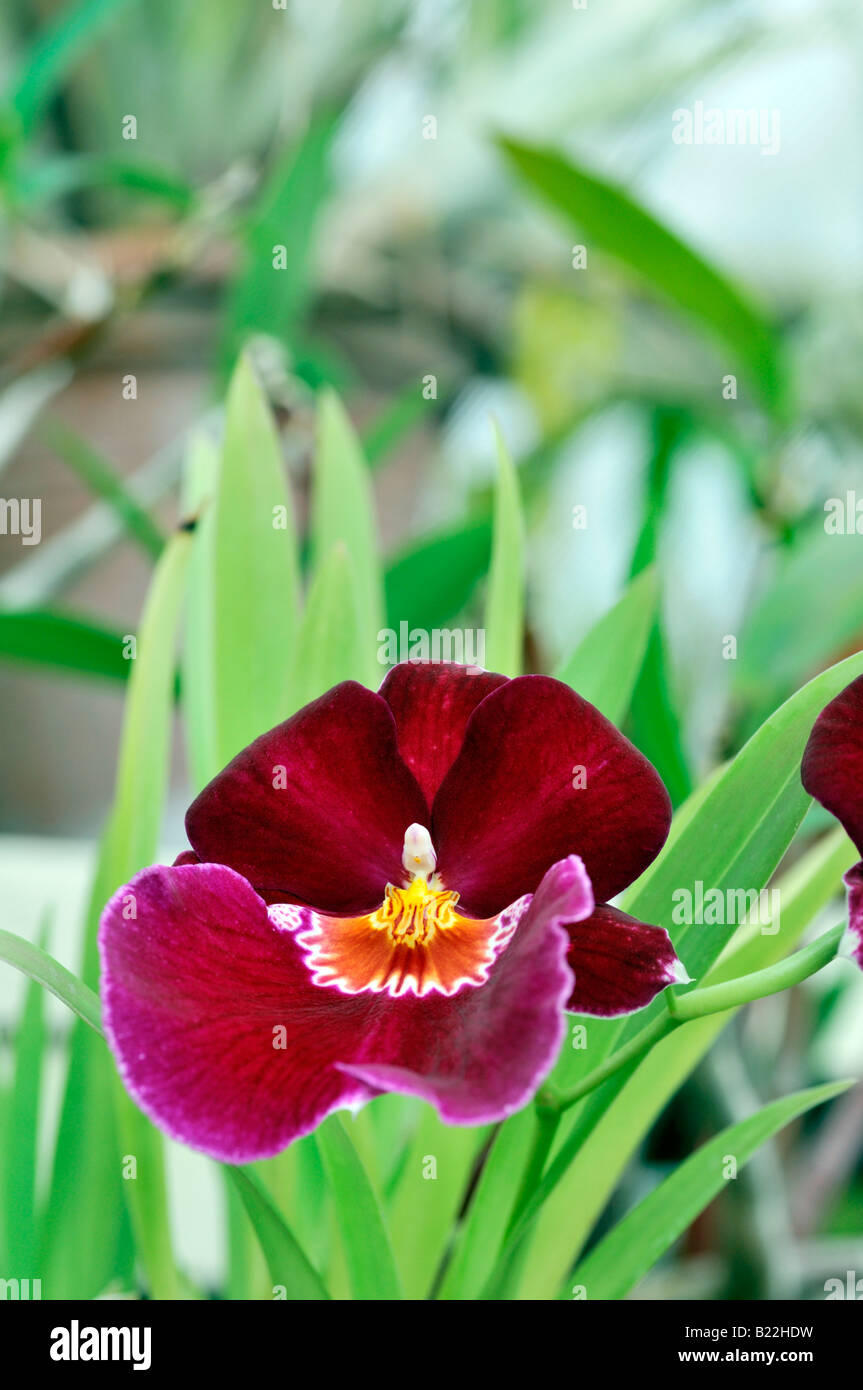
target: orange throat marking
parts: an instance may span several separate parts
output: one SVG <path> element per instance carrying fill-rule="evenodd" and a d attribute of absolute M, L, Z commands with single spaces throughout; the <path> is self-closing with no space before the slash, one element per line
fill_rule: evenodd
<path fill-rule="evenodd" d="M 387 992 L 394 997 L 411 994 L 421 997 L 433 992 L 451 995 L 463 987 L 481 985 L 487 980 L 489 970 L 516 925 L 509 911 L 491 919 L 469 919 L 455 911 L 459 893 L 429 886 L 425 878 L 416 875 L 406 888 L 387 884 L 383 905 L 367 917 L 339 918 L 313 913 L 311 927 L 297 936 L 316 984 L 334 987 L 345 993 Z"/>

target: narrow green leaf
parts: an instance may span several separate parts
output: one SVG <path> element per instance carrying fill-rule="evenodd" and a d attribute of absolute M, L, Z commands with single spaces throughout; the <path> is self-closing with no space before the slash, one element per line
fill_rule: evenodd
<path fill-rule="evenodd" d="M 115 801 L 108 836 L 107 853 L 115 889 L 156 858 L 168 775 L 175 675 L 175 646 L 191 545 L 189 533 L 179 532 L 173 536 L 156 568 L 141 620 L 129 682 L 117 774 Z"/>
<path fill-rule="evenodd" d="M 5 1268 L 20 1272 L 20 1277 L 34 1277 L 37 1269 L 36 1183 L 39 1130 L 39 1101 L 41 1090 L 45 1036 L 43 991 L 38 981 L 31 979 L 25 993 L 24 1007 L 14 1038 L 14 1075 L 9 1101 L 8 1118 L 0 1133 L 5 1151 L 0 1171 L 2 1175 L 6 1233 Z M 44 950 L 46 930 L 43 926 L 39 949 Z M 0 952 L 4 951 L 3 932 L 0 936 Z"/>
<path fill-rule="evenodd" d="M 190 440 L 184 464 L 182 500 L 183 514 L 193 529 L 192 551 L 189 564 L 182 659 L 182 703 L 184 727 L 191 781 L 195 791 L 201 790 L 219 771 L 214 660 L 215 623 L 213 613 L 214 527 L 214 506 L 220 460 L 218 450 L 207 436 L 197 433 Z"/>
<path fill-rule="evenodd" d="M 252 335 L 268 334 L 285 343 L 295 355 L 298 325 L 311 295 L 311 254 L 315 222 L 327 188 L 329 153 L 335 128 L 334 118 L 327 114 L 314 121 L 297 147 L 290 149 L 268 178 L 248 222 L 242 264 L 230 291 L 221 351 L 222 368 L 228 368 Z M 283 246 L 286 264 L 281 264 L 278 259 Z"/>
<path fill-rule="evenodd" d="M 360 639 L 361 680 L 375 689 L 384 674 L 377 657 L 379 634 L 383 626 L 383 596 L 370 477 L 356 434 L 340 401 L 333 391 L 326 389 L 320 395 L 318 413 L 318 437 L 313 482 L 311 526 L 312 558 L 315 567 L 320 565 L 340 542 L 345 549 L 355 589 Z"/>
<path fill-rule="evenodd" d="M 575 1270 L 560 1298 L 572 1298 L 572 1289 L 583 1289 L 588 1300 L 623 1299 L 722 1189 L 726 1181 L 727 1156 L 734 1156 L 737 1172 L 767 1140 L 795 1118 L 848 1089 L 855 1081 L 850 1080 L 814 1087 L 770 1103 L 748 1119 L 731 1125 L 685 1160 L 666 1180 L 624 1217 Z"/>
<path fill-rule="evenodd" d="M 658 581 L 655 568 L 650 566 L 634 578 L 616 604 L 594 624 L 573 653 L 555 674 L 598 708 L 613 723 L 620 724 L 625 716 L 645 654 L 658 602 Z"/>
<path fill-rule="evenodd" d="M 444 627 L 466 607 L 478 583 L 488 571 L 491 555 L 492 531 L 490 518 L 483 518 L 458 527 L 423 537 L 391 560 L 385 575 L 387 625 L 397 632 L 401 623 L 406 621 L 409 631 L 415 628 L 427 632 Z"/>
<path fill-rule="evenodd" d="M 289 700 L 289 681 L 297 622 L 299 581 L 293 509 L 276 432 L 269 407 L 247 359 L 240 358 L 228 394 L 224 444 L 214 505 L 213 570 L 211 615 L 214 627 L 213 657 L 216 704 L 217 759 L 221 767 L 252 740 L 284 719 Z"/>
<path fill-rule="evenodd" d="M 416 383 L 411 383 L 375 419 L 363 435 L 363 451 L 371 470 L 381 466 L 391 451 L 409 435 L 429 412 L 435 403 L 424 396 L 418 389 Z"/>
<path fill-rule="evenodd" d="M 334 1113 L 316 1131 L 316 1138 L 333 1198 L 355 1300 L 378 1301 L 401 1300 L 402 1293 L 389 1239 L 377 1199 L 362 1164 L 339 1116 Z"/>
<path fill-rule="evenodd" d="M 124 658 L 124 635 L 104 628 L 88 619 L 53 609 L 29 609 L 0 613 L 0 658 L 47 666 L 71 674 L 93 676 L 121 681 L 127 680 L 132 662 Z"/>
<path fill-rule="evenodd" d="M 190 186 L 167 171 L 148 165 L 84 154 L 77 154 L 41 162 L 17 176 L 15 189 L 22 202 L 37 203 L 60 198 L 91 188 L 112 188 L 140 194 L 170 204 L 180 212 L 188 212 L 194 201 L 194 193 Z"/>
<path fill-rule="evenodd" d="M 863 626 L 863 567 L 860 562 L 860 537 L 849 530 L 844 535 L 826 532 L 824 516 L 799 531 L 788 546 L 778 547 L 771 559 L 773 571 L 749 611 L 739 645 L 739 660 L 735 665 L 735 690 L 747 707 L 748 719 L 755 724 L 807 676 L 853 645 Z M 829 583 L 830 603 L 824 601 L 825 583 Z"/>
<path fill-rule="evenodd" d="M 102 498 L 113 510 L 130 536 L 152 560 L 158 558 L 164 545 L 164 536 L 148 513 L 132 495 L 112 465 L 76 433 L 58 421 L 50 421 L 39 431 L 47 444 L 75 473 L 95 496 Z"/>
<path fill-rule="evenodd" d="M 554 150 L 535 148 L 504 138 L 498 144 L 514 170 L 540 195 L 587 234 L 596 245 L 626 265 L 730 347 L 751 373 L 753 385 L 770 407 L 777 407 L 782 387 L 777 340 L 765 317 L 730 281 L 620 188 L 576 165 Z"/>
<path fill-rule="evenodd" d="M 130 0 L 81 0 L 78 4 L 65 5 L 41 31 L 21 64 L 17 80 L 13 83 L 10 98 L 11 104 L 19 116 L 23 129 L 29 131 L 75 63 L 115 17 L 125 8 Z"/>
<path fill-rule="evenodd" d="M 346 548 L 340 541 L 324 559 L 313 575 L 308 592 L 297 643 L 295 667 L 291 683 L 292 702 L 298 709 L 344 679 L 359 679 L 363 673 L 356 594 Z"/>
<path fill-rule="evenodd" d="M 42 948 L 8 931 L 0 930 L 0 959 L 28 976 L 32 981 L 47 989 L 65 1004 L 97 1033 L 101 1035 L 101 1010 L 98 996 L 81 980 L 52 957 Z"/>
<path fill-rule="evenodd" d="M 857 653 L 817 676 L 779 708 L 730 762 L 667 853 L 663 853 L 626 896 L 626 910 L 646 920 L 668 926 L 693 980 L 703 975 L 733 933 L 734 927 L 706 932 L 697 924 L 678 927 L 673 918 L 674 891 L 699 879 L 714 888 L 762 888 L 782 858 L 811 802 L 800 781 L 800 764 L 805 744 L 818 713 L 834 696 L 863 671 L 863 653 Z"/>
<path fill-rule="evenodd" d="M 421 1300 L 430 1297 L 436 1277 L 448 1252 L 452 1232 L 478 1156 L 489 1137 L 487 1129 L 475 1130 L 444 1124 L 433 1106 L 423 1103 L 408 1151 L 403 1155 L 397 1182 L 393 1185 L 388 1210 L 394 1253 L 407 1300 Z"/>
<path fill-rule="evenodd" d="M 249 1168 L 225 1166 L 226 1175 L 236 1190 L 259 1240 L 275 1288 L 284 1289 L 286 1298 L 291 1301 L 306 1301 L 329 1300 L 329 1295 L 321 1280 L 261 1182 Z"/>
<path fill-rule="evenodd" d="M 496 429 L 498 457 L 498 473 L 494 504 L 492 552 L 486 608 L 486 665 L 488 669 L 510 676 L 520 675 L 522 666 L 524 603 L 525 539 L 518 480 L 515 468 L 500 431 Z"/>
<path fill-rule="evenodd" d="M 101 1038 L 94 1035 L 93 1022 L 99 1019 L 97 999 L 86 1024 L 80 1021 L 73 1029 L 68 1050 L 67 1075 L 47 1203 L 41 1220 L 39 1268 L 43 1275 L 43 1295 L 52 1298 L 94 1298 L 114 1282 L 131 1289 L 135 1256 L 125 1183 L 122 1178 L 121 1155 L 128 1151 L 119 1140 L 116 1093 L 119 1084 L 111 1058 Z M 92 913 L 97 913 L 98 882 L 94 887 Z M 114 887 L 103 880 L 105 898 Z M 97 968 L 87 960 L 94 983 Z"/>
<path fill-rule="evenodd" d="M 457 1234 L 455 1248 L 438 1296 L 442 1300 L 475 1301 L 493 1270 L 512 1206 L 517 1175 L 521 1172 L 535 1122 L 533 1107 L 529 1106 L 499 1127 L 490 1151 L 487 1156 L 463 1226 Z"/>

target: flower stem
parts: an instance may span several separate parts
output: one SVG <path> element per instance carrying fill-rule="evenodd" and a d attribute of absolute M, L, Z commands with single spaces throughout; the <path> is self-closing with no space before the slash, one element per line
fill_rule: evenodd
<path fill-rule="evenodd" d="M 507 1226 L 505 1240 L 515 1228 L 523 1211 L 540 1181 L 563 1113 L 554 1094 L 543 1089 L 535 1097 L 535 1117 L 536 1125 L 532 1145 Z"/>
<path fill-rule="evenodd" d="M 844 929 L 843 922 L 808 946 L 772 966 L 726 982 L 678 995 L 670 992 L 666 997 L 669 1012 L 676 1022 L 683 1022 L 731 1009 L 781 991 L 799 983 L 818 971 L 835 957 Z"/>
<path fill-rule="evenodd" d="M 622 1068 L 638 1060 L 655 1045 L 675 1029 L 680 1021 L 666 1012 L 656 1018 L 627 1044 L 622 1047 L 568 1092 L 556 1094 L 556 1104 L 561 1114 L 604 1082 Z"/>
<path fill-rule="evenodd" d="M 546 1087 L 541 1094 L 543 1107 L 561 1114 L 621 1069 L 639 1059 L 655 1045 L 682 1024 L 717 1013 L 726 1012 L 756 1000 L 782 991 L 810 977 L 833 959 L 844 931 L 843 922 L 813 943 L 772 966 L 720 984 L 695 989 L 682 994 L 667 990 L 665 996 L 666 1010 L 632 1039 L 569 1091 L 559 1094 Z"/>

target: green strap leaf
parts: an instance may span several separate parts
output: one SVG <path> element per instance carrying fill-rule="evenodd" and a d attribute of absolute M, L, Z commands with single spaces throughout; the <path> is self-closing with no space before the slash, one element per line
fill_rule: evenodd
<path fill-rule="evenodd" d="M 291 684 L 291 695 L 294 706 L 300 708 L 341 681 L 355 678 L 361 667 L 359 623 L 355 589 L 346 548 L 340 541 L 324 559 L 313 575 L 308 591 L 297 643 L 295 666 Z"/>
<path fill-rule="evenodd" d="M 0 959 L 25 974 L 32 980 L 47 989 L 65 1004 L 97 1033 L 101 1035 L 101 1009 L 98 995 L 81 980 L 57 961 L 41 947 L 5 930 L 0 930 Z"/>
<path fill-rule="evenodd" d="M 398 632 L 400 623 L 429 632 L 445 626 L 466 607 L 478 583 L 486 574 L 490 565 L 492 532 L 490 518 L 483 519 L 422 538 L 391 560 L 385 575 L 387 624 Z"/>
<path fill-rule="evenodd" d="M 512 1205 L 516 1177 L 521 1172 L 535 1122 L 533 1108 L 528 1106 L 499 1127 L 486 1159 L 463 1226 L 456 1236 L 455 1247 L 438 1295 L 441 1300 L 476 1301 L 493 1270 Z"/>
<path fill-rule="evenodd" d="M 228 393 L 224 443 L 213 508 L 212 602 L 214 687 L 216 694 L 217 761 L 220 768 L 255 738 L 285 718 L 299 607 L 299 573 L 293 508 L 272 415 L 249 362 L 243 356 L 238 363 Z"/>
<path fill-rule="evenodd" d="M 214 527 L 213 501 L 216 492 L 220 461 L 218 449 L 208 436 L 198 432 L 190 438 L 184 462 L 182 494 L 183 514 L 195 529 L 189 566 L 182 657 L 182 710 L 191 782 L 195 791 L 201 790 L 220 770 L 216 716 L 217 698 L 214 688 L 214 657 L 215 625 L 213 613 Z"/>
<path fill-rule="evenodd" d="M 250 1169 L 225 1165 L 224 1171 L 237 1192 L 257 1236 L 275 1287 L 284 1288 L 286 1297 L 289 1301 L 316 1301 L 329 1299 L 329 1294 L 292 1232 L 262 1184 Z"/>
<path fill-rule="evenodd" d="M 315 1136 L 332 1193 L 341 1233 L 354 1299 L 370 1301 L 402 1300 L 402 1290 L 389 1239 L 377 1199 L 364 1168 L 339 1116 L 333 1114 L 319 1127 Z"/>
<path fill-rule="evenodd" d="M 81 0 L 80 4 L 64 6 L 47 27 L 42 30 L 21 65 L 20 74 L 11 91 L 11 103 L 18 115 L 24 130 L 29 131 L 73 65 L 130 0 Z"/>
<path fill-rule="evenodd" d="M 572 1289 L 583 1289 L 588 1300 L 622 1299 L 724 1187 L 727 1157 L 733 1156 L 738 1171 L 765 1141 L 798 1116 L 848 1089 L 855 1081 L 849 1080 L 818 1086 L 768 1104 L 754 1116 L 730 1126 L 688 1158 L 671 1175 L 624 1217 L 577 1267 L 560 1298 L 572 1298 Z"/>
<path fill-rule="evenodd" d="M 129 535 L 151 559 L 158 559 L 165 541 L 162 533 L 147 511 L 132 495 L 112 465 L 75 432 L 57 421 L 50 421 L 40 432 L 49 447 L 70 467 L 95 496 L 102 498 L 113 510 Z"/>
<path fill-rule="evenodd" d="M 733 284 L 622 189 L 571 162 L 554 150 L 537 148 L 503 138 L 497 143 L 513 169 L 543 198 L 579 226 L 599 247 L 632 269 L 684 311 L 702 323 L 734 351 L 751 373 L 753 385 L 773 410 L 779 405 L 782 386 L 777 341 L 766 319 Z"/>
<path fill-rule="evenodd" d="M 39 1104 L 45 1048 L 44 995 L 39 982 L 31 978 L 26 990 L 23 1010 L 14 1039 L 14 1076 L 9 1097 L 8 1119 L 0 1128 L 0 1173 L 5 1210 L 6 1239 L 3 1258 L 7 1269 L 32 1271 L 39 1267 L 36 1224 L 37 1162 L 39 1134 Z M 39 948 L 43 949 L 48 927 L 43 923 Z"/>
<path fill-rule="evenodd" d="M 518 480 L 515 467 L 499 429 L 496 428 L 498 460 L 498 473 L 494 504 L 492 553 L 486 608 L 486 665 L 488 669 L 510 676 L 518 676 L 522 669 L 524 609 L 525 538 Z"/>
<path fill-rule="evenodd" d="M 324 389 L 319 398 L 317 448 L 314 471 L 311 516 L 311 545 L 313 565 L 319 567 L 340 543 L 344 548 L 355 589 L 360 648 L 357 678 L 373 688 L 379 685 L 384 673 L 377 656 L 379 634 L 383 626 L 383 593 L 370 477 L 358 438 L 340 400 L 332 390 Z"/>
<path fill-rule="evenodd" d="M 295 354 L 297 329 L 311 294 L 311 247 L 317 215 L 327 190 L 329 152 L 337 124 L 331 115 L 327 113 L 312 123 L 297 147 L 290 148 L 269 176 L 254 207 L 246 230 L 243 261 L 230 291 L 220 357 L 224 369 L 228 370 L 250 336 L 267 334 L 286 344 Z M 274 262 L 276 247 L 285 247 L 285 264 Z"/>
<path fill-rule="evenodd" d="M 93 676 L 122 681 L 128 678 L 132 663 L 124 657 L 124 636 L 100 626 L 88 619 L 54 609 L 45 608 L 0 612 L 0 657 L 54 668 L 72 674 Z"/>
<path fill-rule="evenodd" d="M 631 582 L 618 602 L 598 620 L 555 674 L 598 708 L 612 722 L 619 725 L 626 714 L 644 658 L 658 603 L 658 580 L 655 568 L 651 566 L 644 570 Z"/>

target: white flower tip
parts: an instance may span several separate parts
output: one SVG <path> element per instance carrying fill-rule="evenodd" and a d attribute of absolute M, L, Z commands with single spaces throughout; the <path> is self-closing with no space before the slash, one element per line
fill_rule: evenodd
<path fill-rule="evenodd" d="M 674 961 L 670 969 L 670 983 L 682 985 L 694 982 L 692 978 L 687 971 L 683 963 L 679 958 L 675 957 Z"/>

